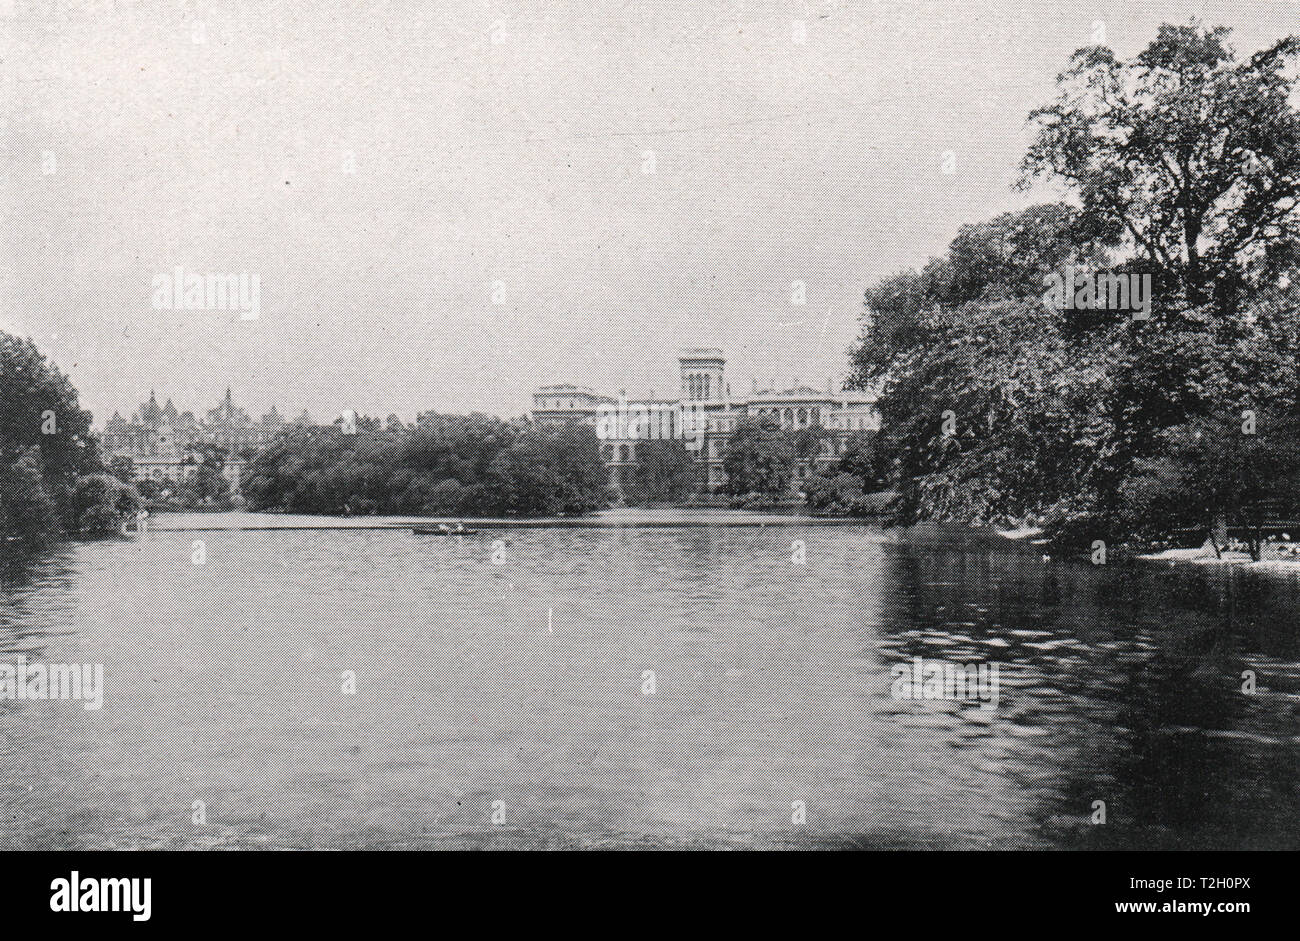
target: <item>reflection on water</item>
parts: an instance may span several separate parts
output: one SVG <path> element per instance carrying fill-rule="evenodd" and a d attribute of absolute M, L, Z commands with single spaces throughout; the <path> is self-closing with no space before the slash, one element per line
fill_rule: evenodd
<path fill-rule="evenodd" d="M 151 532 L 136 540 L 70 544 L 0 568 L 0 662 L 104 663 L 105 708 L 87 713 L 78 703 L 0 701 L 1 848 L 590 846 L 976 848 L 1293 848 L 1300 844 L 1300 640 L 1294 580 L 1202 568 L 1095 566 L 1045 560 L 1027 548 L 936 530 L 899 540 L 864 527 L 771 529 L 523 530 L 447 540 L 398 531 Z M 891 666 L 917 658 L 1000 664 L 999 705 L 891 699 Z M 807 565 L 792 563 L 794 539 L 806 543 Z M 1097 800 L 1106 802 L 1106 825 L 1089 824 Z M 193 540 L 206 542 L 206 564 L 192 564 Z M 1241 692 L 1244 670 L 1258 676 L 1254 694 Z M 491 541 L 504 540 L 504 564 L 493 564 Z M 794 801 L 806 806 L 807 824 L 792 824 Z M 342 695 L 345 671 L 355 673 L 356 695 Z"/>

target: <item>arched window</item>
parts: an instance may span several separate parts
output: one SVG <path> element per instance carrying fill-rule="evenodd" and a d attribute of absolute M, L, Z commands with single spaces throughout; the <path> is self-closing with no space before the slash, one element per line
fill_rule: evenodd
<path fill-rule="evenodd" d="M 704 376 L 703 398 L 708 400 L 711 396 L 711 377 L 707 375 Z"/>
<path fill-rule="evenodd" d="M 794 413 L 792 409 L 786 408 L 784 412 L 784 420 L 783 424 L 787 427 L 792 427 L 794 422 Z"/>
<path fill-rule="evenodd" d="M 628 445 L 624 444 L 619 446 L 619 453 L 620 461 L 625 463 L 629 461 L 629 455 L 630 453 Z"/>
<path fill-rule="evenodd" d="M 819 408 L 815 407 L 811 410 L 811 421 L 814 426 L 820 426 L 820 412 Z"/>
<path fill-rule="evenodd" d="M 808 415 L 806 408 L 800 408 L 798 411 L 798 427 L 804 427 L 807 425 Z"/>

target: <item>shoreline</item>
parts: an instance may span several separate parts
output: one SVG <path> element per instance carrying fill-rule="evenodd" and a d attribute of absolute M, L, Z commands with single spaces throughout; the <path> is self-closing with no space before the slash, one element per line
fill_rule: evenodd
<path fill-rule="evenodd" d="M 1212 549 L 1199 547 L 1182 549 L 1174 548 L 1137 554 L 1133 557 L 1145 561 L 1164 562 L 1180 564 L 1239 567 L 1249 571 L 1258 571 L 1295 576 L 1300 574 L 1300 558 L 1261 558 L 1258 562 L 1251 560 L 1249 553 L 1224 550 L 1221 558 L 1215 556 Z"/>
<path fill-rule="evenodd" d="M 460 523 L 477 530 L 729 528 L 760 528 L 826 526 L 874 526 L 870 521 L 852 517 L 823 517 L 799 514 L 779 514 L 733 509 L 693 508 L 688 510 L 662 511 L 601 511 L 585 516 L 520 518 L 453 516 L 384 516 L 340 517 L 305 514 L 257 513 L 248 511 L 206 512 L 165 512 L 150 516 L 148 529 L 156 532 L 362 530 L 408 530 L 413 528 Z"/>
<path fill-rule="evenodd" d="M 1132 553 L 1128 557 L 1136 560 L 1204 566 L 1226 566 L 1242 568 L 1246 570 L 1300 576 L 1300 557 L 1276 558 L 1263 558 L 1254 562 L 1246 551 L 1223 550 L 1221 557 L 1216 557 L 1212 549 L 1202 546 L 1191 548 L 1176 548 Z M 1043 532 L 1041 528 L 1024 526 L 1013 529 L 999 529 L 994 531 L 1000 536 L 1014 542 L 1027 542 L 1034 545 L 1046 541 L 1039 539 Z"/>

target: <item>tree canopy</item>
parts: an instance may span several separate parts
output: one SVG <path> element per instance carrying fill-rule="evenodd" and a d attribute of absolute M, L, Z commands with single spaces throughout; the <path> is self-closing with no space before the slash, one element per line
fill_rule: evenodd
<path fill-rule="evenodd" d="M 1156 493 L 1178 492 L 1180 507 L 1202 506 L 1209 515 L 1247 514 L 1247 505 L 1283 489 L 1280 455 L 1292 453 L 1293 424 L 1277 419 L 1300 404 L 1297 370 L 1300 116 L 1292 105 L 1297 41 L 1289 37 L 1240 62 L 1227 42 L 1227 30 L 1163 26 L 1147 49 L 1125 63 L 1103 46 L 1079 50 L 1058 80 L 1057 99 L 1030 115 L 1036 134 L 1024 161 L 1024 186 L 1040 178 L 1064 185 L 1068 198 L 962 227 L 944 255 L 917 271 L 901 272 L 866 290 L 862 336 L 852 351 L 853 384 L 878 391 L 883 430 L 878 444 L 889 457 L 904 519 L 1036 520 L 1124 537 L 1151 530 Z M 1149 318 L 1101 305 L 1050 304 L 1044 289 L 1058 273 L 1150 275 L 1154 286 Z M 1210 495 L 1221 471 L 1252 497 L 1236 504 Z M 1231 430 L 1245 412 L 1270 417 L 1250 442 Z M 1251 453 L 1259 478 L 1230 471 Z"/>
<path fill-rule="evenodd" d="M 0 537 L 15 536 L 28 541 L 47 538 L 61 530 L 99 534 L 115 529 L 119 519 L 139 506 L 133 486 L 104 475 L 89 412 L 81 408 L 75 386 L 29 341 L 0 331 Z"/>
<path fill-rule="evenodd" d="M 590 427 L 569 424 L 552 426 L 506 421 L 481 415 L 454 416 L 425 413 L 412 428 L 358 418 L 356 433 L 345 433 L 339 426 L 290 429 L 257 454 L 247 469 L 243 490 L 252 509 L 307 513 L 350 514 L 495 514 L 544 515 L 586 512 L 605 505 L 606 471 L 600 459 L 596 434 Z"/>

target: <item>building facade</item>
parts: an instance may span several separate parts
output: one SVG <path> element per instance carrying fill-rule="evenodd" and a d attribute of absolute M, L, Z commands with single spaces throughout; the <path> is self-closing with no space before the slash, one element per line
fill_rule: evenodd
<path fill-rule="evenodd" d="M 128 421 L 116 411 L 107 423 L 102 436 L 104 460 L 110 463 L 114 457 L 129 457 L 134 462 L 134 479 L 178 482 L 198 473 L 198 463 L 190 451 L 200 445 L 213 445 L 228 451 L 222 471 L 234 492 L 238 492 L 247 460 L 240 454 L 265 446 L 286 424 L 274 407 L 258 421 L 253 421 L 245 411 L 234 404 L 229 387 L 223 400 L 200 421 L 192 412 L 178 412 L 170 398 L 160 407 L 153 392 Z"/>
<path fill-rule="evenodd" d="M 626 470 L 636 465 L 637 448 L 647 437 L 690 438 L 699 441 L 693 455 L 702 465 L 702 489 L 711 494 L 725 487 L 727 480 L 723 463 L 729 439 L 741 417 L 771 417 L 784 429 L 822 428 L 826 433 L 815 456 L 797 462 L 791 488 L 801 489 L 801 482 L 840 458 L 852 434 L 880 430 L 875 394 L 836 388 L 829 382 L 823 391 L 794 382 L 790 388 L 760 390 L 755 380 L 749 395 L 733 396 L 725 375 L 725 357 L 719 348 L 684 349 L 679 356 L 681 385 L 679 397 L 630 400 L 602 395 L 584 386 L 565 384 L 542 387 L 534 393 L 532 419 L 540 423 L 579 422 L 597 427 L 602 437 L 602 457 L 610 472 L 610 483 L 618 487 Z M 613 410 L 648 416 L 654 432 L 629 434 L 620 424 L 601 421 Z"/>

